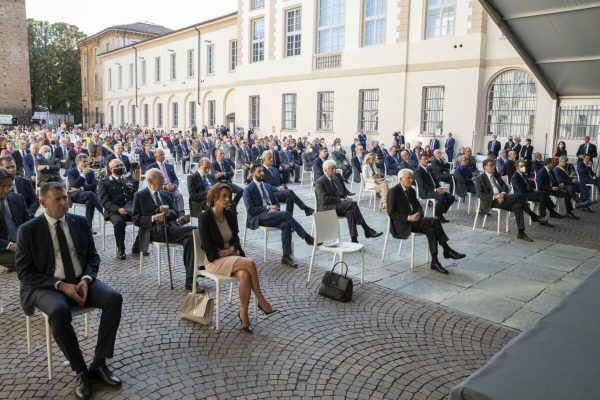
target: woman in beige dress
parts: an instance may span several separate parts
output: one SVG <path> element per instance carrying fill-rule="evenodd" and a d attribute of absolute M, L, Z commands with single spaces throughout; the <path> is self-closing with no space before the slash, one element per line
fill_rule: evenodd
<path fill-rule="evenodd" d="M 253 330 L 249 322 L 248 311 L 251 289 L 257 298 L 259 308 L 267 315 L 275 312 L 261 291 L 259 282 L 258 273 L 254 261 L 245 257 L 245 254 L 241 246 L 238 231 L 237 215 L 229 209 L 231 204 L 232 190 L 227 184 L 217 183 L 208 191 L 206 204 L 210 209 L 199 216 L 199 228 L 203 250 L 207 253 L 204 265 L 207 272 L 227 276 L 236 276 L 239 280 L 240 313 L 238 314 L 244 331 L 252 334 Z"/>
<path fill-rule="evenodd" d="M 387 196 L 389 188 L 387 182 L 378 175 L 375 170 L 376 154 L 374 153 L 369 153 L 366 157 L 362 169 L 362 173 L 364 181 L 365 187 L 369 190 L 373 190 L 381 195 L 381 200 L 379 210 L 382 211 L 387 211 Z"/>

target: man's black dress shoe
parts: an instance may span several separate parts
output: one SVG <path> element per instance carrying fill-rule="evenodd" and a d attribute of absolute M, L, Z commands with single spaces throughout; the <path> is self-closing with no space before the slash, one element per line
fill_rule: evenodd
<path fill-rule="evenodd" d="M 346 195 L 350 197 L 355 195 L 355 193 L 350 192 Z"/>
<path fill-rule="evenodd" d="M 533 242 L 533 239 L 529 238 L 525 233 L 519 233 L 517 236 L 517 238 L 525 241 L 532 242 Z"/>
<path fill-rule="evenodd" d="M 579 220 L 580 218 L 571 212 L 567 214 L 567 217 L 575 220 Z"/>
<path fill-rule="evenodd" d="M 355 243 L 359 243 L 358 241 L 358 237 L 351 237 L 351 242 Z"/>
<path fill-rule="evenodd" d="M 121 260 L 126 260 L 126 257 L 127 259 L 124 249 L 123 251 L 119 251 L 117 255 L 117 258 Z"/>
<path fill-rule="evenodd" d="M 552 218 L 564 218 L 566 217 L 562 215 L 555 211 L 551 211 L 549 216 Z"/>
<path fill-rule="evenodd" d="M 384 233 L 382 232 L 378 232 L 372 229 L 366 232 L 365 233 L 365 237 L 368 238 L 373 238 L 381 236 Z"/>
<path fill-rule="evenodd" d="M 531 214 L 533 215 L 530 215 L 530 217 L 533 223 L 534 222 L 540 222 L 539 216 L 535 214 Z"/>
<path fill-rule="evenodd" d="M 543 226 L 549 227 L 553 227 L 555 226 L 547 221 L 538 221 L 539 224 Z"/>
<path fill-rule="evenodd" d="M 204 288 L 200 287 L 197 283 L 196 289 L 196 293 L 203 294 L 206 292 Z M 189 291 L 192 291 L 192 282 L 186 282 L 185 288 Z"/>
<path fill-rule="evenodd" d="M 82 372 L 77 374 L 76 381 L 75 394 L 77 398 L 86 400 L 91 398 L 92 394 L 92 390 L 88 372 Z"/>
<path fill-rule="evenodd" d="M 283 256 L 280 263 L 293 268 L 297 268 L 298 266 L 291 257 L 291 256 L 287 255 L 289 256 Z"/>
<path fill-rule="evenodd" d="M 444 274 L 449 274 L 448 270 L 447 270 L 437 261 L 432 261 L 431 264 L 431 269 L 436 270 L 441 273 Z"/>
<path fill-rule="evenodd" d="M 465 257 L 467 255 L 460 253 L 459 253 L 454 250 L 450 249 L 450 250 L 446 252 L 445 251 L 443 255 L 445 259 L 461 259 Z"/>
<path fill-rule="evenodd" d="M 439 219 L 441 223 L 446 223 L 451 222 L 443 216 L 439 216 L 438 219 Z"/>
<path fill-rule="evenodd" d="M 108 386 L 117 387 L 121 386 L 122 383 L 120 379 L 110 371 L 106 365 L 105 365 L 95 369 L 90 369 L 89 376 L 100 381 L 104 384 Z"/>
<path fill-rule="evenodd" d="M 138 256 L 141 254 L 139 253 L 141 252 L 132 250 L 132 255 L 136 255 Z M 149 255 L 149 252 L 145 251 L 147 252 L 143 252 L 143 256 L 146 257 L 150 256 Z"/>
<path fill-rule="evenodd" d="M 314 214 L 314 209 L 310 207 L 306 207 L 304 210 L 306 216 L 310 216 Z"/>

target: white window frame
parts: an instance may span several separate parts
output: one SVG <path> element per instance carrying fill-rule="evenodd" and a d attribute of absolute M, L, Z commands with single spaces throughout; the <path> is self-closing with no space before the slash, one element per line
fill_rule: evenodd
<path fill-rule="evenodd" d="M 386 14 L 387 0 L 364 0 L 364 6 L 363 13 L 364 17 L 363 34 L 363 46 L 380 45 L 385 44 L 386 18 Z"/>
<path fill-rule="evenodd" d="M 190 101 L 189 104 L 189 126 L 192 127 L 197 124 L 196 115 L 196 102 L 194 101 Z"/>
<path fill-rule="evenodd" d="M 345 28 L 345 0 L 319 0 L 317 26 L 317 35 L 316 52 L 319 54 L 336 53 L 344 50 Z M 326 8 L 329 13 L 322 17 L 323 12 Z M 323 20 L 327 17 L 327 21 Z"/>
<path fill-rule="evenodd" d="M 260 62 L 264 61 L 265 45 L 265 35 L 264 24 L 265 20 L 263 16 L 262 18 L 256 18 L 251 21 L 251 39 L 252 43 L 251 48 L 251 63 Z M 260 21 L 261 29 L 257 29 L 257 26 Z M 260 37 L 256 34 L 258 33 Z"/>
<path fill-rule="evenodd" d="M 379 124 L 378 113 L 379 89 L 361 89 L 359 93 L 358 122 L 358 131 L 377 133 L 378 131 L 378 122 Z"/>
<path fill-rule="evenodd" d="M 207 126 L 210 128 L 214 128 L 216 123 L 216 101 L 214 100 L 209 100 L 207 103 Z"/>
<path fill-rule="evenodd" d="M 264 8 L 264 0 L 251 0 L 250 9 L 253 10 L 261 8 Z"/>
<path fill-rule="evenodd" d="M 301 35 L 302 13 L 302 8 L 295 8 L 286 11 L 286 15 L 285 20 L 286 26 L 285 30 L 286 34 L 285 43 L 286 48 L 285 51 L 285 57 L 301 56 Z"/>
<path fill-rule="evenodd" d="M 171 122 L 172 122 L 171 126 L 176 128 L 177 127 L 179 126 L 179 113 L 178 102 L 173 102 L 171 112 L 172 110 L 172 118 Z"/>
<path fill-rule="evenodd" d="M 159 57 L 155 57 L 155 83 L 160 83 L 161 81 L 161 58 Z"/>
<path fill-rule="evenodd" d="M 260 125 L 260 96 L 256 95 L 252 96 L 249 96 L 249 128 L 258 128 Z"/>
<path fill-rule="evenodd" d="M 144 104 L 142 113 L 143 115 L 143 123 L 144 127 L 148 127 L 149 123 L 149 106 L 148 104 Z"/>
<path fill-rule="evenodd" d="M 297 116 L 296 112 L 297 106 L 297 93 L 286 93 L 282 95 L 282 130 L 295 130 L 296 128 Z"/>
<path fill-rule="evenodd" d="M 317 131 L 333 131 L 334 113 L 335 100 L 334 91 L 322 91 L 317 93 Z"/>
<path fill-rule="evenodd" d="M 237 66 L 237 41 L 238 40 L 234 39 L 229 41 L 229 72 L 232 72 L 236 70 Z"/>
<path fill-rule="evenodd" d="M 427 0 L 425 20 L 425 38 L 430 39 L 443 37 L 454 36 L 455 32 L 456 15 L 455 0 Z"/>
<path fill-rule="evenodd" d="M 145 59 L 144 59 L 142 60 L 141 61 L 141 85 L 146 85 L 147 81 L 147 64 Z"/>
<path fill-rule="evenodd" d="M 441 135 L 443 127 L 443 114 L 444 106 L 445 86 L 426 86 L 422 88 L 422 101 L 420 125 L 420 133 L 423 135 L 430 135 L 432 134 Z"/>
<path fill-rule="evenodd" d="M 194 56 L 195 50 L 190 48 L 187 52 L 187 77 L 189 78 L 194 77 L 195 73 L 195 54 Z"/>
<path fill-rule="evenodd" d="M 177 54 L 175 53 L 171 53 L 170 56 L 170 80 L 176 80 L 177 78 Z"/>
<path fill-rule="evenodd" d="M 207 46 L 207 74 L 209 75 L 214 74 L 215 70 L 215 49 L 214 44 L 211 44 Z"/>
<path fill-rule="evenodd" d="M 157 110 L 157 116 L 156 120 L 157 124 L 156 123 L 157 127 L 163 127 L 163 112 L 162 103 L 157 103 L 157 107 L 156 112 Z"/>

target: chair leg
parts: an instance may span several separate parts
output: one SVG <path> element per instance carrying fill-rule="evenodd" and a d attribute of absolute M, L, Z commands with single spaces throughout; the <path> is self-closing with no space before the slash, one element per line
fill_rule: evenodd
<path fill-rule="evenodd" d="M 361 285 L 364 284 L 364 271 L 365 267 L 364 260 L 364 247 L 361 251 Z"/>
<path fill-rule="evenodd" d="M 385 236 L 383 250 L 382 249 L 381 261 L 383 261 L 384 260 L 387 247 L 387 245 L 389 237 L 389 221 L 388 223 L 388 229 Z"/>
<path fill-rule="evenodd" d="M 269 231 L 267 230 L 265 230 L 264 234 L 264 238 L 263 257 L 263 262 L 266 266 L 267 260 L 267 249 L 268 243 Z"/>
<path fill-rule="evenodd" d="M 333 253 L 332 265 L 332 269 L 334 266 L 337 258 L 337 254 L 335 253 Z"/>
<path fill-rule="evenodd" d="M 509 230 L 509 220 L 510 212 L 507 212 L 506 219 L 506 232 L 510 231 Z"/>
<path fill-rule="evenodd" d="M 310 261 L 308 275 L 307 282 L 310 282 L 311 273 L 315 255 L 316 251 L 316 245 L 313 245 L 313 249 L 312 249 Z"/>
<path fill-rule="evenodd" d="M 487 215 L 484 215 L 484 216 L 482 224 L 482 228 L 486 227 L 485 226 L 485 224 L 487 219 Z"/>
<path fill-rule="evenodd" d="M 471 199 L 471 195 L 469 192 L 468 197 L 468 210 L 467 214 L 470 215 Z"/>
<path fill-rule="evenodd" d="M 26 332 L 27 348 L 27 352 L 29 356 L 31 353 L 31 323 L 30 316 L 26 316 Z"/>
<path fill-rule="evenodd" d="M 474 221 L 472 230 L 474 231 L 476 227 L 479 211 L 480 210 L 476 210 L 475 213 Z"/>
<path fill-rule="evenodd" d="M 196 284 L 198 272 L 198 266 L 194 264 L 193 275 L 192 285 L 192 289 L 191 293 L 194 294 L 196 293 Z"/>
<path fill-rule="evenodd" d="M 106 220 L 103 225 L 102 233 L 103 237 L 103 246 L 102 248 L 104 252 L 106 249 Z"/>
<path fill-rule="evenodd" d="M 413 234 L 411 234 L 411 269 L 415 268 L 414 267 L 414 256 L 415 242 L 416 236 L 413 232 Z"/>
<path fill-rule="evenodd" d="M 247 226 L 246 224 L 244 228 L 243 242 L 243 246 L 245 249 L 246 245 L 245 247 L 247 232 Z"/>
<path fill-rule="evenodd" d="M 220 287 L 221 285 L 219 281 L 217 281 L 216 284 L 215 309 L 216 307 L 216 326 L 215 330 L 220 333 L 220 308 L 221 292 L 220 294 L 221 289 Z"/>
<path fill-rule="evenodd" d="M 47 351 L 48 371 L 48 379 L 51 380 L 52 378 L 53 371 L 52 370 L 52 359 L 51 338 L 50 326 L 49 322 L 48 317 L 45 313 L 44 315 L 45 319 L 46 342 Z"/>
<path fill-rule="evenodd" d="M 230 282 L 229 299 L 229 303 L 232 304 L 233 294 L 233 282 Z"/>
<path fill-rule="evenodd" d="M 501 212 L 498 213 L 497 224 L 497 236 L 501 235 L 500 234 L 500 230 L 501 216 Z"/>
<path fill-rule="evenodd" d="M 88 337 L 89 329 L 89 312 L 86 312 L 84 315 L 84 336 L 87 337 Z"/>
<path fill-rule="evenodd" d="M 398 253 L 398 257 L 400 257 L 402 249 L 403 244 L 403 240 L 401 238 L 399 245 Z"/>
<path fill-rule="evenodd" d="M 141 251 L 140 250 L 139 255 L 140 260 L 139 265 L 140 265 L 139 270 L 139 274 L 141 275 L 143 271 L 143 252 Z"/>

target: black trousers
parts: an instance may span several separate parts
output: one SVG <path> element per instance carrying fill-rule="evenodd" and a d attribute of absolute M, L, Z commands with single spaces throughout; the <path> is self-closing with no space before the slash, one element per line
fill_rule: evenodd
<path fill-rule="evenodd" d="M 447 247 L 447 241 L 449 240 L 445 233 L 442 224 L 438 218 L 422 217 L 418 222 L 411 222 L 411 232 L 426 234 L 430 251 L 432 258 L 436 256 L 438 252 L 438 244 L 441 244 L 444 248 Z"/>
<path fill-rule="evenodd" d="M 283 249 L 283 256 L 289 256 L 292 252 L 292 232 L 296 232 L 301 238 L 305 238 L 309 235 L 304 229 L 293 217 L 288 211 L 278 211 L 271 214 L 264 212 L 259 215 L 259 225 L 267 227 L 278 227 L 282 232 L 281 237 Z"/>
<path fill-rule="evenodd" d="M 301 210 L 304 210 L 306 207 L 305 203 L 297 196 L 293 190 L 288 189 L 284 189 L 275 193 L 278 202 L 286 204 L 286 211 L 293 215 L 294 207 L 295 204 L 298 205 Z"/>
<path fill-rule="evenodd" d="M 71 198 L 73 203 L 81 204 L 85 204 L 86 208 L 86 219 L 91 229 L 93 223 L 94 211 L 97 210 L 101 213 L 103 211 L 101 203 L 97 193 L 90 191 L 83 191 L 81 192 L 76 192 L 71 194 Z"/>
<path fill-rule="evenodd" d="M 182 245 L 184 249 L 183 257 L 186 273 L 186 283 L 190 283 L 193 281 L 194 251 L 193 237 L 192 230 L 198 228 L 191 226 L 174 226 L 168 225 L 167 228 L 168 242 Z M 164 225 L 155 223 L 151 230 L 151 241 L 163 242 L 167 241 L 165 236 Z"/>
<path fill-rule="evenodd" d="M 546 216 L 546 208 L 551 212 L 555 210 L 555 206 L 546 192 L 535 191 L 530 193 L 526 197 L 523 206 L 524 211 L 531 215 L 533 212 L 530 213 L 531 210 L 527 201 L 531 201 L 538 202 L 538 215 L 543 218 Z"/>
<path fill-rule="evenodd" d="M 345 216 L 348 224 L 350 235 L 353 239 L 358 236 L 357 225 L 361 225 L 365 223 L 363 216 L 357 203 L 353 201 L 342 201 L 336 205 L 336 214 L 339 216 Z"/>
<path fill-rule="evenodd" d="M 440 194 L 434 191 L 435 192 L 430 192 L 426 194 L 426 198 L 432 198 L 436 200 L 435 215 L 436 217 L 440 217 L 449 210 L 451 206 L 455 201 L 454 196 L 447 192 Z"/>
<path fill-rule="evenodd" d="M 568 191 L 560 189 L 556 191 L 552 191 L 548 192 L 549 197 L 550 196 L 554 196 L 559 198 L 563 198 L 565 199 L 565 203 L 566 209 L 567 214 L 573 212 L 572 199 L 571 195 Z"/>
<path fill-rule="evenodd" d="M 129 213 L 124 217 L 119 214 L 115 214 L 111 215 L 109 220 L 113 225 L 114 233 L 116 244 L 118 251 L 123 252 L 125 251 L 126 221 L 132 221 L 132 217 Z M 139 230 L 132 248 L 135 249 L 139 249 Z M 134 254 L 140 251 L 132 251 Z"/>
<path fill-rule="evenodd" d="M 8 268 L 12 270 L 14 270 L 16 262 L 16 253 L 11 252 L 3 249 L 0 253 L 0 265 L 1 265 Z"/>
<path fill-rule="evenodd" d="M 517 224 L 519 233 L 524 232 L 525 228 L 523 211 L 522 202 L 521 198 L 515 194 L 507 195 L 502 203 L 500 203 L 496 200 L 493 200 L 492 204 L 492 208 L 496 208 L 513 212 L 515 216 L 515 220 Z"/>
<path fill-rule="evenodd" d="M 87 371 L 87 367 L 80 349 L 77 337 L 71 324 L 72 318 L 70 310 L 75 304 L 61 292 L 53 289 L 36 289 L 33 294 L 35 306 L 49 316 L 49 321 L 54 339 L 75 372 Z M 122 302 L 122 295 L 101 281 L 96 279 L 93 283 L 89 284 L 88 296 L 84 305 L 88 307 L 98 308 L 102 310 L 95 353 L 95 358 L 112 358 L 114 349 L 117 332 L 120 323 Z"/>

